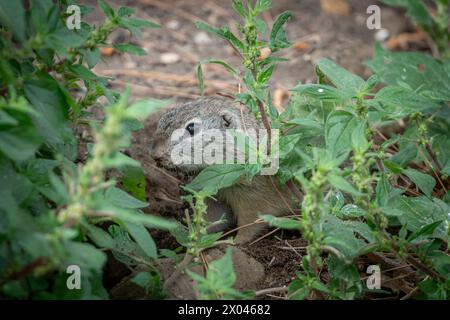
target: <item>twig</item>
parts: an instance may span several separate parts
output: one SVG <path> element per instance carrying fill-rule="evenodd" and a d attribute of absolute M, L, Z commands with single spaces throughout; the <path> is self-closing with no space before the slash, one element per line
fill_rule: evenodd
<path fill-rule="evenodd" d="M 265 110 L 264 105 L 262 101 L 258 100 L 258 105 L 261 116 L 261 119 L 267 132 L 267 153 L 269 156 L 271 152 L 271 148 L 272 134 L 271 127 L 266 113 Z"/>
<path fill-rule="evenodd" d="M 283 292 L 283 293 L 288 291 L 288 287 L 284 286 L 280 287 L 269 288 L 260 290 L 259 290 L 255 292 L 255 296 L 259 296 L 268 294 L 273 293 Z"/>
<path fill-rule="evenodd" d="M 277 193 L 283 201 L 286 206 L 293 215 L 295 215 L 296 214 L 287 201 L 283 195 L 280 191 L 277 186 L 273 180 L 272 176 L 269 176 L 271 182 L 273 186 Z"/>
<path fill-rule="evenodd" d="M 258 219 L 254 221 L 254 222 L 243 225 L 233 229 L 225 233 L 221 236 L 221 239 L 229 235 L 230 234 L 235 232 L 241 229 L 246 228 L 252 226 L 256 224 L 260 224 L 265 223 L 262 219 Z"/>
<path fill-rule="evenodd" d="M 269 236 L 274 233 L 280 230 L 280 228 L 277 228 L 273 230 L 260 237 L 249 244 L 248 246 L 250 246 Z"/>
<path fill-rule="evenodd" d="M 177 266 L 175 270 L 169 278 L 165 281 L 164 286 L 165 291 L 169 291 L 168 290 L 174 281 L 180 276 L 182 272 L 189 264 L 192 261 L 193 257 L 193 256 L 187 253 L 186 253 L 181 263 Z"/>
<path fill-rule="evenodd" d="M 290 180 L 286 182 L 286 185 L 294 195 L 298 198 L 299 202 L 302 202 L 303 200 L 303 195 L 302 193 L 297 187 L 292 180 Z"/>

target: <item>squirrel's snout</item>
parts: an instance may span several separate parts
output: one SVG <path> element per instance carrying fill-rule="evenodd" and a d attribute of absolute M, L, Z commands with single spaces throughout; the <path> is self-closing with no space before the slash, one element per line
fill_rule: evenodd
<path fill-rule="evenodd" d="M 156 140 L 155 140 L 151 142 L 149 148 L 150 146 L 150 153 L 156 162 L 160 162 L 163 160 L 163 156 L 164 156 L 162 144 L 160 141 Z"/>

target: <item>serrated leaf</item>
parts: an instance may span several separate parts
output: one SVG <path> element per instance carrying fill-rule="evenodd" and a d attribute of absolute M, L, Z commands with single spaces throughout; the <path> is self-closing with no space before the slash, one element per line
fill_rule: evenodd
<path fill-rule="evenodd" d="M 410 242 L 411 242 L 420 237 L 427 236 L 431 236 L 434 232 L 444 221 L 437 221 L 430 224 L 424 226 L 418 230 L 414 232 L 408 237 L 407 241 Z"/>
<path fill-rule="evenodd" d="M 347 98 L 351 98 L 357 95 L 360 91 L 366 87 L 366 82 L 360 77 L 351 73 L 338 65 L 332 61 L 328 59 L 323 59 L 318 62 L 317 66 L 324 75 L 343 93 L 344 93 Z"/>
<path fill-rule="evenodd" d="M 327 147 L 330 151 L 336 154 L 347 151 L 352 149 L 353 145 L 351 139 L 353 133 L 358 124 L 358 121 L 354 115 L 348 112 L 340 110 L 341 111 L 333 111 L 327 119 L 325 126 L 325 139 Z"/>
<path fill-rule="evenodd" d="M 140 56 L 145 55 L 146 55 L 146 51 L 140 47 L 133 44 L 127 43 L 123 44 L 115 44 L 114 47 L 116 49 L 120 52 L 125 53 L 129 53 Z"/>
<path fill-rule="evenodd" d="M 106 190 L 105 195 L 105 199 L 114 205 L 121 208 L 130 209 L 134 209 L 147 207 L 148 203 L 139 200 L 130 195 L 124 191 L 115 187 L 111 187 Z"/>
<path fill-rule="evenodd" d="M 375 57 L 366 63 L 380 78 L 384 84 L 403 87 L 417 93 L 424 97 L 440 101 L 450 101 L 450 73 L 446 71 L 442 63 L 428 55 L 415 52 L 389 52 L 378 45 L 375 52 Z"/>
<path fill-rule="evenodd" d="M 203 22 L 200 21 L 196 23 L 197 28 L 208 32 L 214 34 L 227 41 L 237 50 L 239 51 L 243 51 L 244 50 L 244 46 L 241 40 L 240 40 L 226 27 L 221 28 L 221 29 L 213 27 Z"/>
<path fill-rule="evenodd" d="M 423 173 L 414 169 L 404 169 L 402 172 L 411 179 L 411 180 L 423 193 L 429 197 L 431 197 L 431 194 L 433 190 L 436 185 L 436 180 L 431 176 Z"/>
<path fill-rule="evenodd" d="M 112 8 L 109 4 L 107 4 L 105 0 L 98 0 L 98 4 L 100 8 L 101 8 L 104 13 L 109 19 L 113 19 L 115 16 L 114 10 Z"/>
<path fill-rule="evenodd" d="M 0 19 L 1 25 L 8 28 L 21 43 L 25 42 L 26 36 L 26 26 L 25 11 L 21 1 L 1 0 L 0 3 Z"/>
<path fill-rule="evenodd" d="M 292 14 L 289 10 L 280 14 L 276 19 L 272 27 L 272 31 L 271 31 L 269 43 L 271 51 L 274 52 L 278 51 L 280 49 L 289 47 L 292 44 L 287 40 L 286 33 L 283 27 L 286 22 L 292 17 Z"/>
<path fill-rule="evenodd" d="M 329 102 L 333 103 L 340 104 L 346 99 L 340 91 L 333 87 L 327 85 L 315 84 L 300 84 L 290 90 L 296 92 L 302 95 L 325 102 Z"/>
<path fill-rule="evenodd" d="M 153 239 L 150 235 L 148 230 L 141 224 L 128 221 L 123 221 L 124 227 L 139 246 L 147 256 L 153 259 L 157 259 L 157 250 L 156 245 Z"/>
<path fill-rule="evenodd" d="M 195 191 L 206 190 L 211 194 L 216 194 L 220 189 L 232 186 L 241 176 L 245 174 L 246 170 L 244 166 L 240 165 L 222 164 L 224 165 L 216 165 L 208 167 L 201 171 L 200 174 L 195 177 L 193 181 L 189 183 L 186 187 Z"/>
<path fill-rule="evenodd" d="M 270 226 L 289 230 L 300 230 L 301 226 L 301 221 L 293 219 L 287 218 L 278 218 L 271 215 L 260 215 L 260 218 L 264 220 L 263 221 L 267 222 Z"/>
<path fill-rule="evenodd" d="M 109 233 L 108 233 L 102 229 L 91 224 L 85 221 L 84 220 L 81 224 L 81 225 L 86 231 L 89 237 L 95 244 L 101 248 L 105 248 L 112 249 L 114 248 L 114 239 L 111 237 Z"/>
<path fill-rule="evenodd" d="M 347 180 L 340 176 L 333 174 L 329 174 L 328 176 L 328 180 L 332 186 L 333 185 L 336 188 L 340 190 L 344 191 L 357 196 L 362 194 L 352 186 Z"/>

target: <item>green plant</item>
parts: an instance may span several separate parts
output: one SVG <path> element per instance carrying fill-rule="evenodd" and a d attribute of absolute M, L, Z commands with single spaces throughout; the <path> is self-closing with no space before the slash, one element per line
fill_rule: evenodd
<path fill-rule="evenodd" d="M 141 263 L 147 265 L 152 274 L 156 274 L 153 262 L 158 256 L 157 248 L 146 227 L 172 229 L 178 224 L 150 215 L 143 215 L 140 209 L 149 205 L 115 186 L 116 181 L 107 177 L 112 170 L 122 172 L 121 180 L 130 168 L 140 168 L 139 163 L 120 152 L 130 144 L 132 130 L 141 127 L 139 122 L 165 102 L 154 100 L 137 102 L 128 107 L 129 91 L 122 95 L 107 88 L 108 79 L 95 75 L 91 70 L 100 59 L 99 46 L 106 45 L 109 34 L 120 26 L 139 36 L 139 28 L 158 26 L 153 23 L 132 18 L 133 9 L 126 7 L 114 10 L 102 0 L 98 2 L 108 19 L 95 29 L 82 21 L 80 30 L 69 30 L 65 24 L 66 17 L 65 8 L 73 1 L 62 1 L 57 4 L 49 1 L 30 1 L 26 9 L 20 1 L 0 1 L 0 179 L 2 184 L 0 196 L 0 295 L 11 298 L 34 299 L 52 298 L 65 299 L 90 298 L 107 298 L 108 294 L 102 285 L 102 269 L 106 261 L 105 250 L 110 250 L 116 259 L 131 267 Z M 87 128 L 85 123 L 91 124 L 95 139 L 86 164 L 79 160 L 78 146 L 82 143 L 73 128 Z M 66 281 L 69 275 L 65 269 L 70 265 L 77 265 L 81 272 L 81 289 L 68 291 Z M 107 98 L 109 105 L 103 109 L 106 115 L 105 120 L 89 118 L 91 106 L 98 105 L 98 99 L 103 96 Z M 130 44 L 120 44 L 115 47 L 122 52 L 143 53 L 142 49 Z M 141 181 L 139 175 L 133 180 L 127 179 L 131 185 Z M 81 13 L 86 14 L 89 9 L 81 6 Z"/>
<path fill-rule="evenodd" d="M 448 246 L 450 198 L 448 183 L 450 159 L 450 125 L 448 114 L 450 98 L 450 64 L 420 53 L 391 53 L 378 46 L 373 59 L 366 64 L 375 72 L 367 81 L 349 72 L 326 58 L 317 63 L 317 84 L 300 84 L 292 89 L 293 96 L 285 111 L 280 114 L 272 107 L 268 83 L 275 65 L 281 60 L 271 54 L 290 45 L 282 26 L 291 14 L 283 13 L 276 19 L 268 42 L 259 39 L 259 33 L 264 34 L 266 28 L 257 15 L 271 6 L 270 1 L 243 1 L 235 0 L 232 7 L 245 21 L 239 27 L 242 39 L 235 35 L 226 27 L 219 29 L 198 22 L 198 27 L 224 39 L 240 54 L 244 68 L 243 73 L 222 61 L 208 60 L 199 64 L 198 73 L 201 91 L 204 85 L 201 64 L 216 63 L 222 65 L 239 81 L 243 83 L 246 91 L 236 95 L 236 100 L 246 105 L 264 124 L 269 134 L 274 127 L 282 132 L 279 140 L 280 168 L 277 176 L 280 183 L 287 184 L 295 192 L 299 187 L 304 193 L 300 216 L 291 218 L 260 217 L 272 226 L 299 231 L 308 242 L 307 252 L 297 279 L 289 287 L 289 298 L 302 299 L 312 295 L 319 298 L 346 299 L 362 298 L 367 292 L 356 267 L 359 257 L 365 257 L 377 264 L 388 253 L 419 271 L 417 285 L 423 298 L 448 299 L 450 259 L 446 251 Z M 230 166 L 211 166 L 201 172 L 188 187 L 197 190 L 217 190 L 231 185 L 244 175 L 251 179 L 262 167 L 253 165 Z M 439 32 L 429 31 L 442 53 L 446 52 L 443 43 L 448 43 L 448 31 L 440 27 Z M 405 128 L 398 132 L 383 130 L 400 120 L 406 123 Z M 401 2 L 412 6 L 419 2 Z M 322 277 L 324 268 L 329 276 Z M 439 1 L 441 6 L 449 2 Z"/>
<path fill-rule="evenodd" d="M 449 27 L 450 21 L 450 0 L 433 0 L 436 9 L 436 13 L 431 15 L 430 10 L 422 0 L 381 0 L 386 4 L 394 6 L 398 6 L 406 8 L 408 14 L 417 25 L 427 33 L 435 44 L 438 52 L 445 59 L 450 59 L 450 31 Z"/>
<path fill-rule="evenodd" d="M 203 300 L 210 300 L 223 299 L 227 300 L 234 299 L 245 299 L 251 296 L 248 294 L 242 293 L 232 288 L 232 286 L 236 280 L 236 276 L 233 269 L 232 256 L 232 249 L 228 248 L 224 256 L 211 262 L 205 277 L 200 276 L 193 272 L 187 270 L 188 275 L 197 282 L 196 284 L 196 288 L 199 294 L 199 298 Z"/>

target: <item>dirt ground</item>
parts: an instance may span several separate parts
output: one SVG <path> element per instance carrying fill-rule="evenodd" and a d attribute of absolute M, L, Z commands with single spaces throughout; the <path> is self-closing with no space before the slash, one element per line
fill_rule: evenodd
<path fill-rule="evenodd" d="M 133 99 L 152 98 L 171 99 L 172 105 L 199 97 L 196 69 L 198 61 L 210 58 L 224 59 L 235 67 L 239 66 L 239 58 L 225 42 L 195 28 L 194 21 L 204 21 L 216 26 L 228 25 L 234 32 L 236 15 L 231 8 L 231 2 L 214 0 L 168 1 L 148 0 L 124 1 L 108 0 L 115 7 L 126 5 L 135 8 L 138 17 L 152 20 L 162 25 L 161 29 L 143 29 L 142 38 L 132 41 L 145 49 L 147 55 L 140 57 L 103 51 L 103 61 L 94 69 L 97 74 L 114 77 L 113 88 L 120 90 L 127 84 L 131 84 Z M 378 30 L 370 30 L 366 27 L 367 7 L 377 2 L 373 0 L 348 0 L 349 7 L 340 14 L 335 10 L 324 10 L 319 0 L 274 0 L 273 9 L 262 17 L 270 26 L 278 14 L 286 10 L 292 11 L 294 17 L 287 24 L 288 38 L 294 43 L 293 47 L 282 52 L 281 56 L 290 60 L 279 65 L 274 74 L 271 84 L 272 93 L 284 92 L 297 84 L 315 81 L 314 65 L 320 58 L 327 57 L 344 67 L 364 77 L 370 75 L 362 63 L 372 56 Z M 145 128 L 136 135 L 129 154 L 142 162 L 147 179 L 148 189 L 149 212 L 168 217 L 180 217 L 183 213 L 183 204 L 179 198 L 179 185 L 181 181 L 171 173 L 157 167 L 150 154 L 149 149 L 157 119 L 156 115 L 147 121 Z M 277 232 L 243 250 L 264 265 L 266 277 L 259 289 L 288 285 L 294 278 L 303 254 L 305 244 L 297 234 L 287 234 Z M 229 75 L 217 66 L 207 65 L 204 69 L 206 94 L 228 93 L 233 94 L 238 90 L 237 85 Z M 412 29 L 402 12 L 381 6 L 382 24 L 392 38 Z M 165 233 L 151 231 L 160 248 L 177 248 L 176 242 Z M 118 32 L 112 37 L 114 42 L 127 42 L 129 35 L 125 32 Z M 89 16 L 89 22 L 99 22 L 102 17 L 98 9 Z M 95 6 L 93 1 L 84 1 Z"/>

